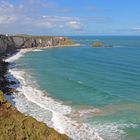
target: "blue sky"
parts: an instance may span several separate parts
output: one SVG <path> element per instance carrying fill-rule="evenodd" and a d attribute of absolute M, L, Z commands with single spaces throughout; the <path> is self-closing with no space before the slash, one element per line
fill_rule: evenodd
<path fill-rule="evenodd" d="M 140 0 L 69 0 L 71 1 L 65 0 L 0 0 L 0 33 L 20 34 L 51 35 L 140 35 Z"/>

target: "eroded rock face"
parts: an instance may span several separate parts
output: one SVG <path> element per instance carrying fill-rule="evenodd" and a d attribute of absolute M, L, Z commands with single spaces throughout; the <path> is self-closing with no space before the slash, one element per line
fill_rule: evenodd
<path fill-rule="evenodd" d="M 0 35 L 0 52 L 2 52 L 2 53 L 6 51 L 7 49 L 7 39 L 2 35 Z"/>
<path fill-rule="evenodd" d="M 24 38 L 20 37 L 13 37 L 13 40 L 16 46 L 16 48 L 18 48 L 22 47 L 25 43 L 25 42 Z"/>
<path fill-rule="evenodd" d="M 9 52 L 14 51 L 16 47 L 12 37 L 3 35 L 0 35 L 0 53 Z"/>

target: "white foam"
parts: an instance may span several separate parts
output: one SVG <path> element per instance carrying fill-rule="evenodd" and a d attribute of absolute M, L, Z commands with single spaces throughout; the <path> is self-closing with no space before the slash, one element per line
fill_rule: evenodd
<path fill-rule="evenodd" d="M 32 50 L 35 52 L 39 52 L 44 50 L 37 49 Z"/>
<path fill-rule="evenodd" d="M 95 108 L 93 109 L 83 109 L 78 111 L 79 116 L 91 115 L 90 114 L 92 115 L 93 114 L 102 114 L 102 110 L 98 109 L 99 108 Z"/>
<path fill-rule="evenodd" d="M 126 139 L 124 138 L 128 135 L 127 134 L 124 130 L 124 129 L 129 128 L 136 128 L 137 126 L 137 125 L 132 123 L 116 122 L 101 122 L 103 123 L 99 122 L 93 122 L 92 125 L 94 126 L 95 130 L 96 131 L 100 134 L 101 134 L 102 137 L 104 137 L 104 139 L 111 140 L 119 140 Z"/>
<path fill-rule="evenodd" d="M 34 87 L 31 86 L 31 83 L 28 83 L 31 81 L 27 81 L 24 79 L 28 77 L 25 76 L 28 76 L 25 72 L 21 71 L 14 70 L 10 70 L 10 73 L 13 75 L 22 83 L 20 88 L 17 89 L 21 92 L 23 92 L 24 95 L 31 101 L 36 103 L 36 101 L 38 105 L 44 108 L 50 109 L 51 111 L 55 111 L 59 112 L 63 114 L 67 114 L 71 112 L 71 108 L 68 106 L 61 105 L 63 104 L 58 102 L 57 102 L 51 98 L 46 96 L 44 96 L 43 92 L 42 92 Z M 53 106 L 50 105 L 54 104 L 53 105 Z"/>
<path fill-rule="evenodd" d="M 14 62 L 14 61 L 19 59 L 21 57 L 27 52 L 32 51 L 29 49 L 30 50 L 26 49 L 22 49 L 24 50 L 21 50 L 12 56 L 5 60 L 7 62 Z"/>
<path fill-rule="evenodd" d="M 18 89 L 19 93 L 17 94 L 23 94 L 27 99 L 27 100 L 32 102 L 42 108 L 51 112 L 52 113 L 52 117 L 51 121 L 53 121 L 49 124 L 53 124 L 51 126 L 53 127 L 61 133 L 65 133 L 66 134 L 72 138 L 76 140 L 82 139 L 97 140 L 95 139 L 102 140 L 92 127 L 92 129 L 87 125 L 83 123 L 79 123 L 75 121 L 68 117 L 66 116 L 72 112 L 72 108 L 70 106 L 64 105 L 60 102 L 58 102 L 51 98 L 46 96 L 43 92 L 37 89 L 30 84 L 28 80 L 27 82 L 27 76 L 28 76 L 25 72 L 14 69 L 15 70 L 10 70 L 10 73 L 13 75 L 20 81 L 21 85 Z"/>
<path fill-rule="evenodd" d="M 9 70 L 10 75 L 7 75 L 8 79 L 12 81 L 14 77 L 20 82 L 17 87 L 18 93 L 14 93 L 14 98 L 12 99 L 13 103 L 19 110 L 20 111 L 29 115 L 31 115 L 37 119 L 46 123 L 50 126 L 53 127 L 61 133 L 65 133 L 66 134 L 70 137 L 75 140 L 86 140 L 84 139 L 91 140 L 102 140 L 102 138 L 96 133 L 94 129 L 90 129 L 86 124 L 82 123 L 78 123 L 67 116 L 68 115 L 72 112 L 72 108 L 69 106 L 65 105 L 60 102 L 58 102 L 51 98 L 47 96 L 46 97 L 46 93 L 44 93 L 40 90 L 39 90 L 34 86 L 30 80 L 29 75 L 25 72 L 14 68 L 14 69 Z M 6 60 L 8 62 L 13 62 L 23 56 L 25 52 L 31 51 L 29 50 L 23 50 L 21 51 L 20 51 L 15 55 L 11 57 Z M 51 120 L 47 121 L 47 119 L 41 119 L 42 117 L 45 118 L 44 115 L 47 117 L 50 112 Z M 35 106 L 35 111 L 33 114 L 33 110 L 29 108 L 34 108 Z M 44 110 L 41 113 L 40 110 Z M 43 113 L 46 112 L 46 114 Z"/>
<path fill-rule="evenodd" d="M 78 81 L 79 84 L 83 84 L 83 82 L 82 81 Z"/>

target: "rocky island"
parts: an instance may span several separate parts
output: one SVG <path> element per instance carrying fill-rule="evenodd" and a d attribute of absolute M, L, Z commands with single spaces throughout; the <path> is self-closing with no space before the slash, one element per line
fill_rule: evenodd
<path fill-rule="evenodd" d="M 92 47 L 96 48 L 101 47 L 112 48 L 113 46 L 112 45 L 108 45 L 106 46 L 101 42 L 96 42 L 92 44 Z"/>
<path fill-rule="evenodd" d="M 103 43 L 101 42 L 96 42 L 91 45 L 94 47 L 102 47 L 103 45 Z"/>
<path fill-rule="evenodd" d="M 24 139 L 32 140 L 66 140 L 70 139 L 65 135 L 57 132 L 52 128 L 49 128 L 45 123 L 39 122 L 33 118 L 28 116 L 26 116 L 18 111 L 11 103 L 6 100 L 5 95 L 7 94 L 11 94 L 17 90 L 15 89 L 10 88 L 10 85 L 16 83 L 13 81 L 8 81 L 6 77 L 7 72 L 8 74 L 8 69 L 9 63 L 4 61 L 4 60 L 7 56 L 7 54 L 13 54 L 17 49 L 32 48 L 44 48 L 69 46 L 74 44 L 73 41 L 65 37 L 58 37 L 40 36 L 14 35 L 11 36 L 7 35 L 0 35 L 0 140 L 26 140 Z"/>

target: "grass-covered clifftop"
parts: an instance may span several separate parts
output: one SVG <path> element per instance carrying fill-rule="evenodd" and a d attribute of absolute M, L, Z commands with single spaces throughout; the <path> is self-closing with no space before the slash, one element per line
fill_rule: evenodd
<path fill-rule="evenodd" d="M 57 132 L 52 128 L 47 127 L 45 124 L 37 121 L 33 118 L 28 116 L 25 116 L 21 113 L 7 101 L 6 101 L 2 92 L 0 90 L 0 140 L 68 140 L 68 137 L 65 135 L 60 134 Z"/>

